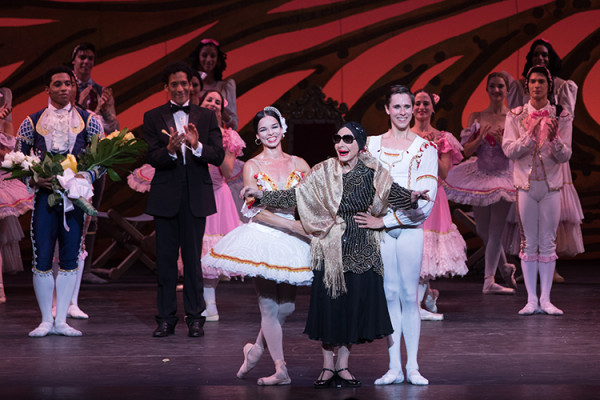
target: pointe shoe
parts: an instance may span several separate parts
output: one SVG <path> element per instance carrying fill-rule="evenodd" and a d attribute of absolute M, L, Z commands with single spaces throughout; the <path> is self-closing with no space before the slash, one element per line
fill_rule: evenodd
<path fill-rule="evenodd" d="M 67 317 L 75 319 L 87 319 L 89 318 L 88 314 L 87 314 L 80 309 L 77 305 L 71 304 L 68 309 L 67 312 Z"/>
<path fill-rule="evenodd" d="M 514 264 L 506 263 L 501 266 L 500 266 L 499 270 L 502 277 L 507 286 L 510 288 L 516 289 L 517 287 L 517 282 L 515 278 L 515 276 L 516 268 Z"/>
<path fill-rule="evenodd" d="M 72 327 L 65 323 L 61 324 L 56 324 L 56 322 L 51 330 L 52 334 L 65 336 L 72 337 L 78 337 L 82 336 L 82 332 Z"/>
<path fill-rule="evenodd" d="M 318 378 L 313 384 L 314 387 L 318 389 L 331 387 L 333 382 L 334 384 L 337 376 L 334 370 L 327 368 L 323 368 Z M 323 376 L 324 378 L 326 372 L 331 372 L 332 376 L 327 379 L 323 379 Z"/>
<path fill-rule="evenodd" d="M 560 316 L 564 314 L 564 312 L 558 308 L 553 305 L 552 303 L 548 302 L 544 302 L 540 304 L 541 311 L 547 314 L 547 315 Z"/>
<path fill-rule="evenodd" d="M 423 321 L 442 321 L 444 318 L 443 314 L 437 313 L 433 313 L 424 309 L 420 308 L 419 310 L 420 314 L 420 319 Z"/>
<path fill-rule="evenodd" d="M 407 371 L 407 382 L 412 384 L 415 385 L 420 385 L 424 386 L 429 384 L 429 381 L 421 375 L 417 369 Z"/>
<path fill-rule="evenodd" d="M 243 347 L 244 361 L 237 373 L 236 376 L 241 379 L 252 369 L 254 368 L 260 359 L 264 351 L 264 347 L 259 346 L 255 344 L 248 343 Z M 258 350 L 259 355 L 250 355 L 250 353 L 255 347 L 257 352 Z"/>
<path fill-rule="evenodd" d="M 291 380 L 288 373 L 285 361 L 281 360 L 275 360 L 276 373 L 268 377 L 260 378 L 257 380 L 257 384 L 261 386 L 287 385 L 291 383 Z"/>
<path fill-rule="evenodd" d="M 436 289 L 432 289 L 428 291 L 427 292 L 424 302 L 425 308 L 429 311 L 433 313 L 437 313 L 438 310 L 436 302 L 439 297 L 439 291 Z"/>
<path fill-rule="evenodd" d="M 506 288 L 494 282 L 493 276 L 485 279 L 482 291 L 483 294 L 487 294 L 508 295 L 515 295 L 515 289 L 511 288 Z"/>
<path fill-rule="evenodd" d="M 206 303 L 206 309 L 202 312 L 201 316 L 205 317 L 207 322 L 218 322 L 219 320 L 219 316 L 217 308 L 215 302 L 208 302 L 210 303 Z"/>
<path fill-rule="evenodd" d="M 351 374 L 348 368 L 337 369 L 336 371 L 338 383 L 338 387 L 355 387 L 353 388 L 361 387 L 361 382 L 355 378 L 353 374 Z M 340 377 L 340 372 L 342 372 L 347 370 L 351 378 L 347 379 L 346 379 L 341 376 Z"/>
<path fill-rule="evenodd" d="M 565 278 L 560 275 L 557 271 L 556 269 L 555 269 L 553 277 L 553 283 L 563 283 L 565 282 Z"/>
<path fill-rule="evenodd" d="M 521 309 L 518 313 L 519 315 L 528 316 L 528 315 L 532 315 L 538 312 L 539 309 L 537 304 L 531 303 L 527 303 L 526 306 Z"/>
<path fill-rule="evenodd" d="M 381 377 L 376 380 L 375 380 L 374 384 L 377 385 L 383 385 L 398 384 L 403 382 L 404 378 L 403 374 L 401 370 L 396 370 L 390 369 Z"/>
<path fill-rule="evenodd" d="M 42 322 L 39 326 L 30 332 L 29 333 L 29 337 L 44 337 L 50 334 L 53 327 L 53 322 Z"/>

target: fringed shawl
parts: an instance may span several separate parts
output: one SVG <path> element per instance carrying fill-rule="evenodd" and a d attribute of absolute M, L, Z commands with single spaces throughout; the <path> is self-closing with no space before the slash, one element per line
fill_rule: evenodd
<path fill-rule="evenodd" d="M 342 199 L 343 181 L 342 166 L 337 158 L 331 158 L 315 166 L 310 173 L 296 189 L 297 208 L 303 226 L 306 232 L 314 236 L 311 242 L 311 262 L 313 270 L 320 270 L 324 264 L 324 284 L 328 291 L 331 298 L 335 298 L 347 291 L 345 284 L 342 260 L 342 236 L 346 228 L 343 218 L 337 214 Z M 372 206 L 371 213 L 377 216 L 384 214 L 388 205 L 388 199 L 393 179 L 387 170 L 380 165 L 378 161 L 366 152 L 360 152 L 358 158 L 369 168 L 375 171 L 373 182 L 376 191 Z"/>

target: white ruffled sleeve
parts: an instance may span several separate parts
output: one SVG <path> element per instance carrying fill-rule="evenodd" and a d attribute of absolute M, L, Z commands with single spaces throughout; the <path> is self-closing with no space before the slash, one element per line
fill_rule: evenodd
<path fill-rule="evenodd" d="M 412 226 L 416 226 L 422 224 L 427 219 L 431 212 L 434 204 L 438 188 L 438 180 L 437 176 L 438 168 L 438 157 L 436 148 L 430 141 L 422 146 L 427 146 L 423 152 L 418 170 L 418 175 L 415 186 L 409 189 L 418 191 L 425 190 L 429 190 L 428 194 L 430 198 L 430 201 L 422 200 L 418 200 L 418 208 L 409 210 L 397 210 L 383 217 L 383 221 L 386 228 L 395 228 L 403 225 Z"/>

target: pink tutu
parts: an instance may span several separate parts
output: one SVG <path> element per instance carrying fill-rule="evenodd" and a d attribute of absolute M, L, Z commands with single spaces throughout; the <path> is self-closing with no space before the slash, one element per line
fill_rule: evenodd
<path fill-rule="evenodd" d="M 26 186 L 21 181 L 14 179 L 5 179 L 10 175 L 5 173 L 0 172 L 0 219 L 9 216 L 18 216 L 23 214 L 32 209 L 33 205 L 33 200 L 34 194 L 29 192 Z"/>
<path fill-rule="evenodd" d="M 437 277 L 448 277 L 456 275 L 465 275 L 468 271 L 466 264 L 466 243 L 452 221 L 447 198 L 440 182 L 432 211 L 423 226 L 424 232 L 424 247 L 420 278 L 427 279 L 433 279 Z M 451 153 L 451 165 L 458 163 L 462 158 L 460 151 L 462 147 L 458 141 L 449 132 L 441 132 L 441 136 L 437 143 L 439 153 Z"/>
<path fill-rule="evenodd" d="M 20 249 L 19 242 L 24 236 L 23 232 L 17 217 L 12 215 L 0 219 L 0 242 L 1 254 L 3 263 L 2 268 L 2 272 L 11 274 L 23 271 L 23 267 Z"/>
<path fill-rule="evenodd" d="M 206 254 L 228 233 L 240 225 L 237 209 L 231 191 L 224 178 L 221 174 L 219 168 L 209 164 L 209 169 L 213 183 L 214 193 L 218 212 L 207 217 L 202 249 L 202 257 Z M 220 275 L 232 276 L 231 273 L 210 267 L 203 263 L 202 266 L 204 279 L 217 279 Z"/>
<path fill-rule="evenodd" d="M 448 199 L 456 203 L 482 207 L 488 206 L 503 200 L 510 202 L 514 202 L 516 198 L 516 193 L 513 183 L 513 179 L 512 168 L 507 170 L 500 170 L 493 173 L 480 170 L 477 165 L 477 157 L 471 157 L 471 158 L 453 168 L 449 173 L 445 181 L 442 182 L 447 194 Z"/>
<path fill-rule="evenodd" d="M 151 183 L 155 173 L 155 169 L 149 164 L 145 164 L 140 167 L 134 170 L 127 178 L 128 184 L 130 188 L 138 192 L 144 193 L 149 191 Z"/>
<path fill-rule="evenodd" d="M 450 277 L 456 275 L 464 276 L 468 271 L 466 264 L 466 244 L 455 224 L 452 223 L 451 216 L 445 192 L 439 186 L 434 206 L 430 215 L 424 224 L 424 249 L 420 276 L 424 279 L 434 279 L 437 277 Z"/>

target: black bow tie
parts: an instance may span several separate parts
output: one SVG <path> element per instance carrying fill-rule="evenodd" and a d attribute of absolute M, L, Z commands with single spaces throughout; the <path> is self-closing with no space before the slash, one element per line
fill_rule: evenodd
<path fill-rule="evenodd" d="M 185 106 L 181 106 L 173 103 L 170 103 L 170 106 L 172 113 L 175 113 L 179 111 L 183 111 L 187 114 L 189 114 L 190 110 L 190 106 L 189 105 Z"/>

